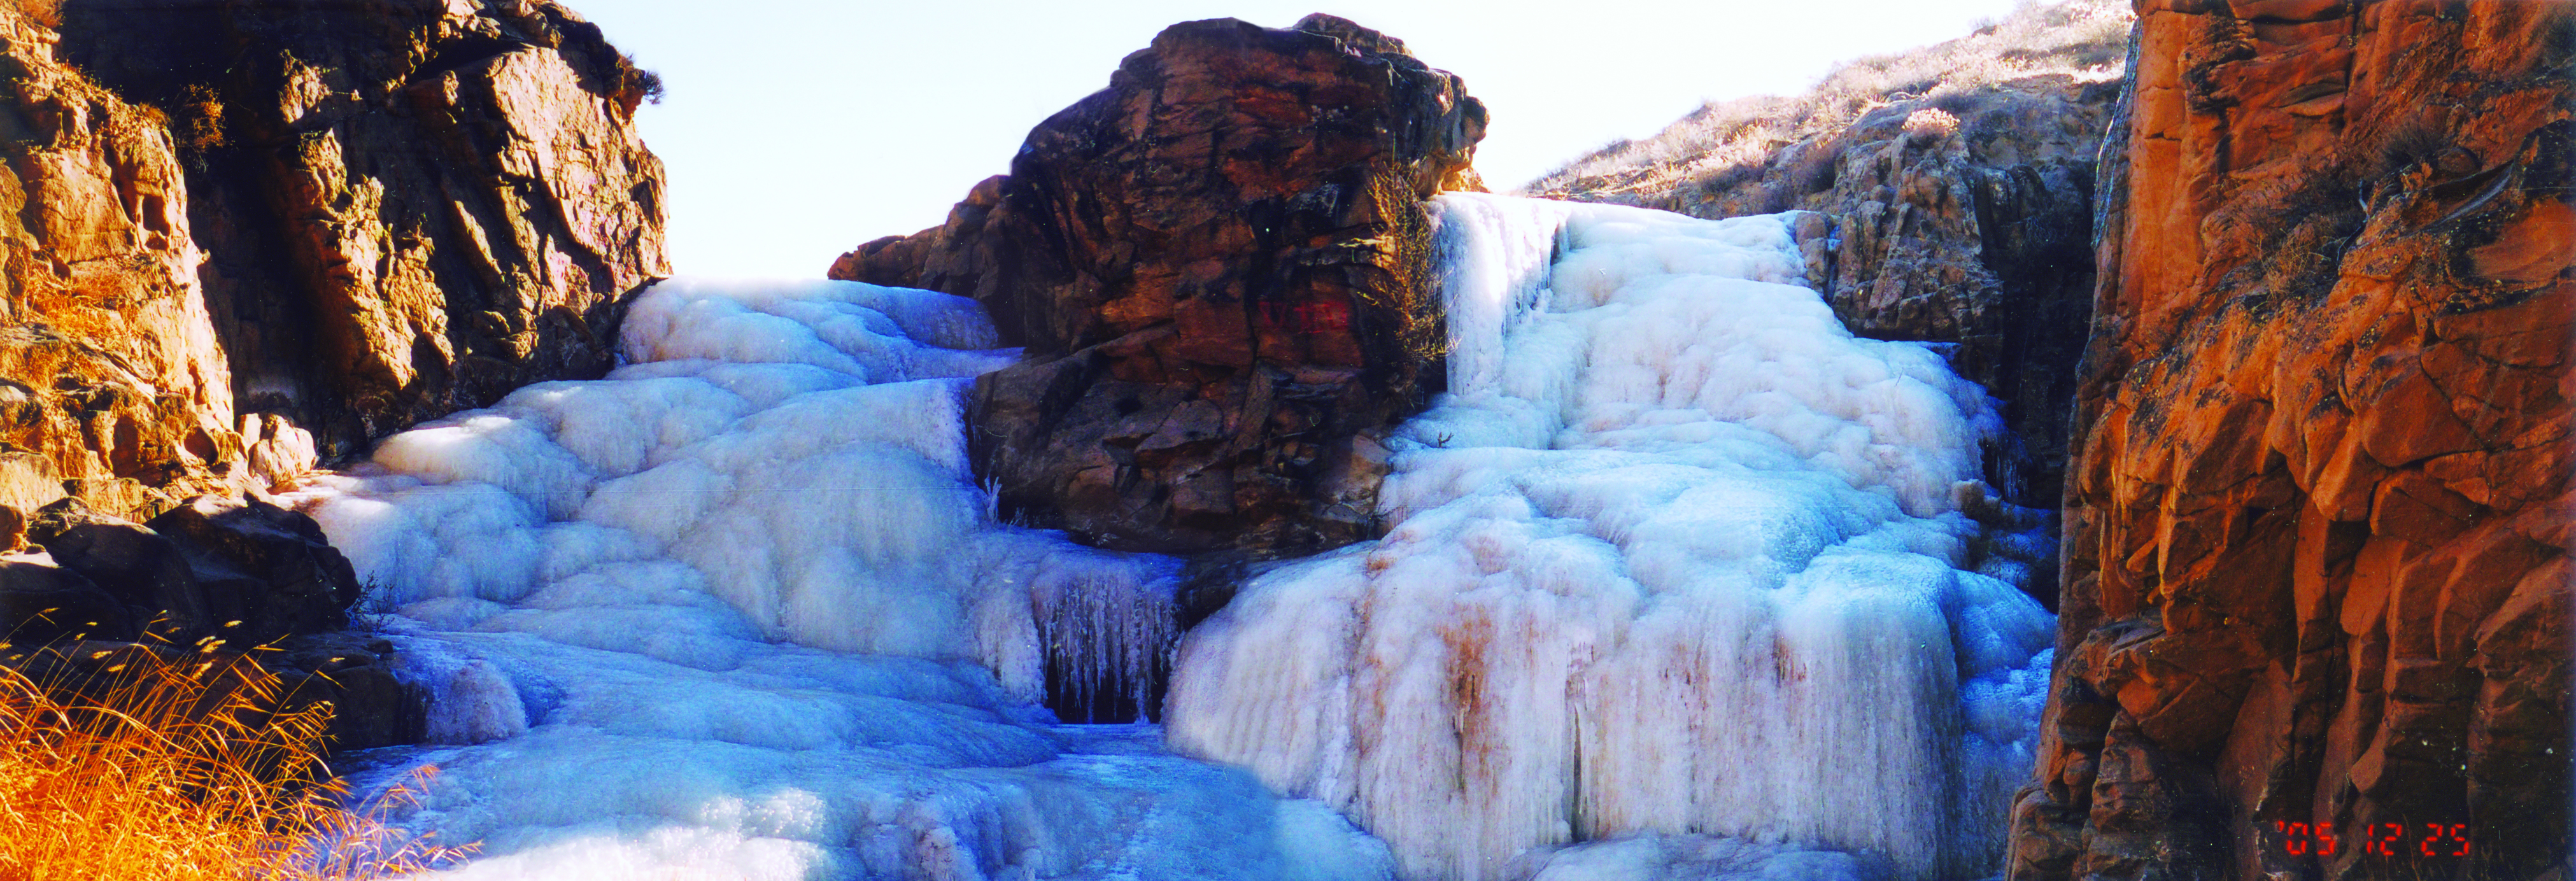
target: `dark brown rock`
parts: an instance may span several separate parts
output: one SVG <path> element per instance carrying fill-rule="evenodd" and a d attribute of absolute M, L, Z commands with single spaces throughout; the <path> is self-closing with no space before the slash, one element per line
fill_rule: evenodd
<path fill-rule="evenodd" d="M 2510 2 L 2420 3 L 2142 3 L 2131 85 L 2103 167 L 2098 281 L 2068 470 L 2059 667 L 2043 730 L 2087 730 L 2113 694 L 2130 737 L 2049 739 L 2016 816 L 2010 878 L 2568 878 L 2570 869 L 2569 632 L 2570 353 L 2576 303 L 2567 181 L 2576 169 L 2576 6 Z M 2419 852 L 2424 823 L 2461 824 L 2475 841 L 2468 856 L 2365 853 L 2364 828 L 2406 823 L 2398 846 Z M 2329 830 L 2341 847 L 2292 853 L 2278 837 L 2289 824 Z M 2133 786 L 2137 767 L 2191 786 L 2161 791 Z M 2162 797 L 2196 792 L 2203 807 L 2183 812 Z M 2090 773 L 2089 793 L 2066 786 Z"/>
<path fill-rule="evenodd" d="M 190 646 L 199 638 L 216 634 L 221 625 L 235 617 L 218 617 L 208 609 L 186 547 L 140 524 L 93 512 L 77 498 L 66 497 L 38 511 L 29 536 L 59 564 L 80 573 L 123 603 L 153 633 L 173 645 Z"/>
<path fill-rule="evenodd" d="M 68 637 L 88 636 L 103 639 L 133 639 L 139 634 L 138 625 L 122 602 L 75 571 L 57 564 L 46 553 L 0 555 L 0 628 L 0 643 L 18 646 L 41 644 Z"/>
<path fill-rule="evenodd" d="M 213 637 L 240 649 L 271 643 L 291 635 L 320 633 L 347 625 L 346 611 L 360 591 L 351 566 L 308 516 L 252 497 L 203 496 L 162 514 L 148 526 L 97 513 L 75 498 L 64 498 L 38 511 L 30 535 L 61 566 L 78 574 L 125 606 L 127 619 L 145 624 L 153 641 L 166 645 L 193 646 Z"/>
<path fill-rule="evenodd" d="M 1475 186 L 1468 162 L 1485 124 L 1484 110 L 1455 76 L 1424 66 L 1391 37 L 1321 14 L 1279 30 L 1227 19 L 1176 24 L 1122 63 L 1108 87 L 1040 124 L 1013 161 L 1012 174 L 980 183 L 941 226 L 906 238 L 873 240 L 834 263 L 832 277 L 947 291 L 980 299 L 1026 360 L 978 381 L 971 438 L 979 472 L 999 484 L 1006 509 L 1109 547 L 1175 552 L 1244 549 L 1265 553 L 1315 550 L 1375 535 L 1373 435 L 1418 409 L 1442 382 L 1443 317 L 1428 284 L 1428 216 L 1419 201 L 1443 189 Z"/>
<path fill-rule="evenodd" d="M 136 682 L 128 668 L 182 670 L 202 690 L 194 700 L 128 709 L 187 716 L 206 712 L 247 691 L 252 698 L 245 707 L 256 713 L 305 711 L 327 703 L 328 721 L 322 748 L 332 755 L 358 750 L 420 743 L 426 728 L 427 692 L 399 681 L 392 670 L 403 661 L 390 641 L 367 634 L 344 631 L 295 637 L 251 651 L 174 647 L 149 641 L 142 643 L 93 638 L 61 641 L 41 646 L 23 641 L 0 653 L 0 666 L 8 666 L 64 701 L 99 701 Z M 0 603 L 6 599 L 13 558 L 0 557 Z"/>
<path fill-rule="evenodd" d="M 331 704 L 330 749 L 337 752 L 419 743 L 425 735 L 427 693 L 403 682 L 392 672 L 400 658 L 391 642 L 362 632 L 342 631 L 291 637 L 278 643 L 275 651 L 259 658 L 262 664 L 289 680 L 288 695 L 297 702 L 327 702 Z"/>
<path fill-rule="evenodd" d="M 349 560 L 329 544 L 318 524 L 304 514 L 247 495 L 242 497 L 200 496 L 153 519 L 149 524 L 155 531 L 180 539 L 192 550 L 192 564 L 203 587 L 207 607 L 225 620 L 244 622 L 226 633 L 226 638 L 264 644 L 291 634 L 318 633 L 347 625 L 346 610 L 358 600 L 361 589 Z"/>

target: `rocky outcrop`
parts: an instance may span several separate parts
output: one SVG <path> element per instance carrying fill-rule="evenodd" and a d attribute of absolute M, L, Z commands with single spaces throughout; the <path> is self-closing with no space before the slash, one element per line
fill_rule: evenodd
<path fill-rule="evenodd" d="M 601 40 L 597 29 L 550 2 L 168 3 L 65 0 L 49 22 L 0 8 L 8 126 L 0 251 L 11 284 L 0 334 L 0 503 L 31 510 L 69 492 L 112 514 L 143 520 L 201 492 L 265 486 L 422 419 L 486 403 L 527 382 L 603 372 L 620 296 L 664 272 L 660 165 L 636 138 L 630 115 L 655 84 Z"/>
<path fill-rule="evenodd" d="M 243 456 L 229 366 L 195 275 L 203 258 L 191 233 L 184 175 L 172 137 L 159 112 L 127 102 L 53 58 L 54 32 L 0 4 L 0 166 L 0 274 L 8 287 L 0 302 L 0 503 L 27 511 L 72 491 L 120 511 L 163 505 L 243 477 Z"/>
<path fill-rule="evenodd" d="M 1833 224 L 1817 289 L 1854 334 L 1882 339 L 1927 341 L 1941 345 L 1952 367 L 2002 401 L 2008 436 L 1987 450 L 1988 478 L 2015 504 L 2048 509 L 2061 494 L 2074 370 L 2090 312 L 2093 165 L 2117 81 L 2077 81 L 2063 74 L 2013 81 L 1989 94 L 1944 101 L 1900 101 L 1866 114 L 1852 126 L 1818 141 L 1785 147 L 1773 175 L 1809 174 L 1805 187 L 1824 187 L 1795 199 L 1797 207 L 1822 212 Z"/>
<path fill-rule="evenodd" d="M 268 644 L 292 635 L 329 631 L 347 625 L 346 611 L 359 597 L 360 587 L 350 562 L 329 544 L 312 518 L 252 497 L 202 496 L 179 506 L 143 525 L 93 511 L 77 498 L 64 498 L 37 512 L 29 536 L 55 563 L 120 601 L 137 628 L 96 631 L 97 639 L 133 639 L 147 631 L 158 642 L 187 647 L 213 637 L 243 647 Z"/>
<path fill-rule="evenodd" d="M 142 640 L 146 646 L 281 646 L 262 662 L 294 683 L 293 701 L 332 701 L 339 749 L 413 742 L 421 735 L 420 695 L 392 676 L 391 646 L 340 633 L 360 585 L 311 520 L 250 495 L 419 420 L 486 403 L 527 382 L 602 373 L 622 296 L 664 272 L 660 165 L 635 137 L 631 114 L 657 85 L 601 40 L 598 30 L 550 2 L 152 2 L 69 0 L 0 6 L 0 322 L 0 632 L 19 647 L 65 639 Z"/>
<path fill-rule="evenodd" d="M 1415 411 L 1443 384 L 1444 318 L 1428 283 L 1428 216 L 1419 201 L 1445 188 L 1475 188 L 1469 162 L 1486 114 L 1457 77 L 1425 66 L 1393 38 L 1319 14 L 1278 30 L 1227 19 L 1176 24 L 1122 63 L 1108 88 L 1051 117 L 1030 134 L 1007 175 L 979 184 L 942 227 L 865 244 L 833 264 L 832 278 L 929 288 L 978 298 L 993 312 L 1009 344 L 1027 347 L 1024 361 L 978 380 L 970 434 L 979 473 L 998 484 L 1005 508 L 1035 524 L 1062 528 L 1108 547 L 1169 552 L 1233 549 L 1264 553 L 1312 550 L 1374 536 L 1374 494 L 1384 455 L 1372 436 Z"/>
<path fill-rule="evenodd" d="M 0 553 L 0 646 L 36 645 L 95 634 L 110 639 L 130 639 L 140 634 L 138 621 L 120 600 L 77 572 L 56 563 L 47 552 L 40 550 L 30 553 Z"/>
<path fill-rule="evenodd" d="M 302 514 L 249 497 L 206 496 L 191 500 L 143 525 L 94 511 L 74 496 L 37 510 L 25 532 L 38 546 L 23 553 L 0 552 L 0 663 L 38 674 L 28 663 L 53 663 L 155 650 L 173 658 L 201 653 L 229 664 L 247 659 L 258 669 L 282 677 L 279 693 L 286 709 L 331 703 L 330 748 L 348 750 L 418 742 L 423 733 L 426 694 L 394 673 L 401 663 L 392 644 L 373 635 L 343 630 L 360 588 L 349 562 L 327 543 L 315 521 Z M 112 663 L 93 663 L 69 681 L 85 681 L 111 673 Z"/>
<path fill-rule="evenodd" d="M 2569 878 L 2569 805 L 2570 471 L 2571 324 L 2576 324 L 2576 211 L 2565 183 L 2576 173 L 2576 9 L 2563 4 L 2162 0 L 2141 5 L 2133 86 L 2105 169 L 2096 316 L 2080 379 L 2076 454 L 2068 472 L 2062 629 L 2036 774 L 2016 804 L 2009 878 Z"/>
<path fill-rule="evenodd" d="M 26 535 L 39 546 L 26 553 L 0 554 L 0 664 L 24 667 L 27 659 L 75 660 L 96 652 L 157 651 L 173 656 L 198 652 L 231 663 L 246 657 L 258 668 L 282 677 L 279 693 L 288 709 L 328 701 L 332 749 L 347 750 L 418 742 L 424 729 L 426 694 L 394 673 L 401 663 L 391 643 L 370 634 L 343 630 L 361 587 L 349 562 L 329 544 L 311 517 L 249 497 L 204 496 L 188 501 L 143 525 L 92 510 L 76 497 L 63 498 L 34 513 Z"/>
<path fill-rule="evenodd" d="M 1936 343 L 1959 374 L 1984 386 L 2002 403 L 2008 436 L 1987 451 L 1987 477 L 2014 505 L 2053 510 L 2061 494 L 2076 362 L 2083 349 L 2093 283 L 2091 217 L 2095 159 L 2120 83 L 2118 64 L 2125 12 L 2100 1 L 2028 7 L 1970 37 L 1845 66 L 1805 95 L 1710 105 L 1645 142 L 1617 144 L 1529 185 L 1532 196 L 1632 204 L 1710 218 L 1799 210 L 1818 213 L 1800 233 L 1809 250 L 1809 280 L 1856 335 Z M 2053 572 L 2027 587 L 2053 603 Z"/>

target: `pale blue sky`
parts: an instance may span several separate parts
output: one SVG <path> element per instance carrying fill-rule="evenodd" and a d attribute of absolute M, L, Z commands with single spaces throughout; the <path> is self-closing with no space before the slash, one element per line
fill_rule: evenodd
<path fill-rule="evenodd" d="M 665 77 L 669 97 L 641 114 L 644 137 L 669 167 L 672 259 L 683 274 L 818 277 L 835 255 L 860 241 L 935 225 L 976 180 L 1003 171 L 1029 127 L 1105 84 L 1118 61 L 1172 22 L 1230 16 L 1277 28 L 1315 10 L 1337 14 L 1401 38 L 1427 63 L 1459 74 L 1494 116 L 1476 164 L 1497 190 L 1517 185 L 1614 138 L 1648 135 L 1707 100 L 1801 90 L 1841 60 L 1960 37 L 1979 19 L 2006 15 L 2015 0 L 1648 0 L 1644 2 L 1392 0 L 1154 0 L 1110 3 L 775 0 L 566 0 L 643 65 Z"/>

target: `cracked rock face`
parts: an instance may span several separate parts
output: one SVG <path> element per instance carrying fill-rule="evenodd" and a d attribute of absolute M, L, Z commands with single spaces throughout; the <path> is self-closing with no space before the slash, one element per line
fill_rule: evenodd
<path fill-rule="evenodd" d="M 1225 19 L 1176 24 L 1122 63 L 1108 87 L 1050 118 L 1031 133 L 1007 176 L 983 182 L 940 228 L 865 244 L 834 263 L 832 277 L 973 295 L 991 309 L 1009 344 L 1026 346 L 1024 362 L 980 379 L 971 416 L 978 472 L 999 485 L 1006 509 L 1112 548 L 1181 553 L 1221 550 L 1266 554 L 1311 551 L 1374 536 L 1374 490 L 1384 462 L 1374 434 L 1415 411 L 1443 384 L 1443 316 L 1430 285 L 1429 220 L 1419 201 L 1443 189 L 1478 188 L 1468 165 L 1486 114 L 1456 76 L 1424 66 L 1394 38 L 1321 14 L 1281 30 Z"/>
<path fill-rule="evenodd" d="M 548 2 L 187 3 L 67 0 L 50 21 L 0 9 L 0 105 L 6 105 L 0 248 L 10 282 L 0 329 L 0 503 L 29 511 L 68 493 L 111 513 L 141 521 L 201 493 L 270 485 L 422 419 L 488 403 L 521 384 L 604 372 L 621 295 L 667 271 L 662 248 L 661 167 L 636 137 L 630 117 L 651 83 L 569 11 Z"/>
<path fill-rule="evenodd" d="M 166 503 L 219 485 L 221 461 L 241 458 L 228 366 L 195 274 L 203 256 L 191 235 L 185 184 L 172 137 L 152 111 L 129 103 L 54 59 L 55 33 L 8 8 L 0 12 L 0 191 L 0 269 L 8 283 L 0 303 L 0 503 L 27 512 L 70 491 L 100 498 L 121 509 Z"/>
<path fill-rule="evenodd" d="M 2576 6 L 2542 3 L 2172 2 L 2142 3 L 2132 92 L 2101 175 L 2105 209 L 2093 330 L 2082 373 L 2068 480 L 2060 647 L 2035 779 L 2017 798 L 2009 878 L 2568 878 L 2570 621 L 2570 322 L 2576 322 L 2576 210 L 2566 183 L 2576 171 L 2576 122 L 2570 119 Z M 2434 822 L 2475 830 L 2468 856 L 2431 861 L 2366 854 L 2360 830 L 2402 822 L 2411 849 Z M 2288 829 L 2328 829 L 2343 842 L 2332 855 L 2282 841 Z"/>

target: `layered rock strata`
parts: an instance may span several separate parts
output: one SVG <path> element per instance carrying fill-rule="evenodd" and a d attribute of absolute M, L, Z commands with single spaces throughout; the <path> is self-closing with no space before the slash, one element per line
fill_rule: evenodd
<path fill-rule="evenodd" d="M 996 484 L 1014 515 L 1113 548 L 1185 553 L 1229 549 L 1265 554 L 1319 549 L 1374 536 L 1375 489 L 1384 459 L 1375 437 L 1443 387 L 1444 314 L 1431 289 L 1426 197 L 1444 189 L 1477 188 L 1469 163 L 1486 115 L 1458 78 L 1417 61 L 1398 40 L 1319 14 L 1278 30 L 1226 19 L 1176 24 L 1121 64 L 1108 87 L 1041 123 L 1013 160 L 1011 174 L 980 183 L 941 228 L 869 242 L 834 263 L 831 277 L 975 296 L 993 312 L 1007 343 L 1027 347 L 1024 361 L 978 380 L 970 431 L 978 472 Z"/>
<path fill-rule="evenodd" d="M 2016 804 L 2009 878 L 2569 878 L 2569 626 L 2571 324 L 2576 324 L 2574 241 L 2576 7 L 2548 2 L 2141 2 L 2134 78 L 2105 168 L 2094 328 L 2084 361 L 2066 506 L 2065 603 L 2038 770 Z"/>
<path fill-rule="evenodd" d="M 655 84 L 600 39 L 598 30 L 555 4 L 404 2 L 179 4 L 68 0 L 46 21 L 0 9 L 12 136 L 3 143 L 13 210 L 0 224 L 10 286 L 0 344 L 0 503 L 31 510 L 69 492 L 111 513 L 145 519 L 203 491 L 266 486 L 422 419 L 485 403 L 526 382 L 603 372 L 620 296 L 667 270 L 662 253 L 661 168 L 635 136 L 631 114 Z"/>

